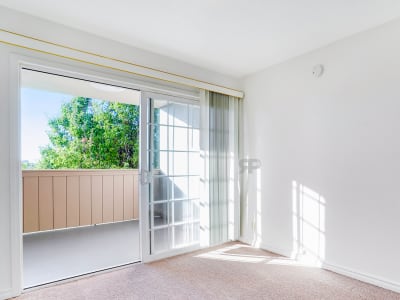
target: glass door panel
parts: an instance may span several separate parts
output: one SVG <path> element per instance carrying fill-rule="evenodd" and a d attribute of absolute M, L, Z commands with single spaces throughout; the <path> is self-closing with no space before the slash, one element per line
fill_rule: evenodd
<path fill-rule="evenodd" d="M 199 131 L 200 108 L 197 102 L 174 98 L 167 96 L 151 94 L 142 98 L 142 107 L 148 110 L 141 115 L 147 117 L 146 122 L 142 123 L 147 133 L 147 137 L 142 140 L 141 149 L 145 151 L 146 155 L 142 157 L 142 174 L 149 174 L 145 184 L 141 187 L 145 191 L 142 196 L 146 198 L 143 203 L 147 205 L 149 219 L 145 233 L 148 238 L 150 256 L 162 253 L 168 253 L 172 254 L 178 249 L 199 245 L 199 192 L 200 176 Z"/>

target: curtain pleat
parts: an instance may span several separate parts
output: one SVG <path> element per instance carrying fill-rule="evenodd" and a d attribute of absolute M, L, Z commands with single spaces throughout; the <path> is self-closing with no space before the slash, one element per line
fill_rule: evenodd
<path fill-rule="evenodd" d="M 238 134 L 239 106 L 237 98 L 213 92 L 204 91 L 202 103 L 202 133 L 201 150 L 204 161 L 204 175 L 202 179 L 204 186 L 202 199 L 203 213 L 201 227 L 205 233 L 205 241 L 212 245 L 219 244 L 234 239 L 238 238 L 238 233 L 239 221 L 238 216 L 239 212 L 238 181 L 238 159 L 239 141 Z"/>

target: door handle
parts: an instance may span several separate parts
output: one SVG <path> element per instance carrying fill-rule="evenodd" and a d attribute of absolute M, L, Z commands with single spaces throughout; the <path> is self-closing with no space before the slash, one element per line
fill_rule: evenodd
<path fill-rule="evenodd" d="M 150 184 L 151 182 L 152 177 L 152 173 L 146 170 L 142 170 L 141 173 L 141 184 L 143 185 Z"/>

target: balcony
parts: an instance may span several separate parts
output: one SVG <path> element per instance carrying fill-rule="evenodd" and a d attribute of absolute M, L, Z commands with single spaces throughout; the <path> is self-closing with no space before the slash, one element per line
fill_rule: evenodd
<path fill-rule="evenodd" d="M 24 281 L 24 287 L 30 287 L 113 267 L 140 260 L 139 235 L 139 225 L 138 170 L 134 169 L 120 170 L 26 170 L 22 171 L 23 183 Z"/>

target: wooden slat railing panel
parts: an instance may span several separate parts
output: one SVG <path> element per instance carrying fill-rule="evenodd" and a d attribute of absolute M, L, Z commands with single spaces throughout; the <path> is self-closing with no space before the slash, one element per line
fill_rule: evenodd
<path fill-rule="evenodd" d="M 103 190 L 103 223 L 109 223 L 114 221 L 114 195 L 113 191 L 114 187 L 113 176 L 109 175 L 104 175 L 103 178 L 103 186 L 102 184 Z"/>
<path fill-rule="evenodd" d="M 102 176 L 92 176 L 92 223 L 94 224 L 98 224 L 103 223 L 103 205 L 102 201 L 103 197 L 102 180 Z"/>
<path fill-rule="evenodd" d="M 79 226 L 79 177 L 77 176 L 67 176 L 67 227 L 74 227 Z"/>
<path fill-rule="evenodd" d="M 133 201 L 134 211 L 133 218 L 135 219 L 139 219 L 139 184 L 139 179 L 138 175 L 135 175 L 134 178 L 134 187 L 133 185 L 134 191 L 134 197 Z"/>
<path fill-rule="evenodd" d="M 80 176 L 79 180 L 79 222 L 80 226 L 91 225 L 92 223 L 92 193 L 91 176 L 87 175 L 83 175 L 85 176 Z"/>
<path fill-rule="evenodd" d="M 134 207 L 133 203 L 134 199 L 134 175 L 124 175 L 124 220 L 129 220 L 134 218 Z"/>
<path fill-rule="evenodd" d="M 53 177 L 39 177 L 39 186 L 38 190 L 39 194 L 39 230 L 41 231 L 50 230 L 54 228 L 53 217 L 53 211 L 54 213 L 53 206 Z"/>
<path fill-rule="evenodd" d="M 54 229 L 59 229 L 67 227 L 67 180 L 65 175 L 61 177 L 53 177 L 53 181 L 54 209 Z"/>
<path fill-rule="evenodd" d="M 31 232 L 81 226 L 130 220 L 139 218 L 138 170 L 46 170 L 40 171 L 23 171 L 23 186 L 24 232 Z"/>
<path fill-rule="evenodd" d="M 34 232 L 39 230 L 39 202 L 38 197 L 39 199 L 38 189 L 39 185 L 38 184 L 38 176 L 33 176 L 35 177 L 23 178 L 23 192 L 24 196 L 23 203 L 23 208 L 24 212 L 23 215 L 24 223 L 23 228 L 24 232 Z"/>
<path fill-rule="evenodd" d="M 115 175 L 114 178 L 114 220 L 115 222 L 119 221 L 123 221 L 124 217 L 124 179 L 123 175 Z"/>

